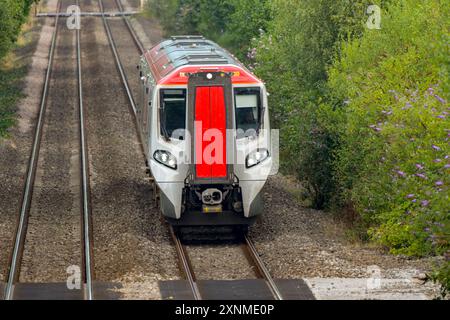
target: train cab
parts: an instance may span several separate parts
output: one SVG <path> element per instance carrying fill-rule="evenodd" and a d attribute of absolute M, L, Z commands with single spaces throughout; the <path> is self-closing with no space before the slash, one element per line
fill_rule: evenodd
<path fill-rule="evenodd" d="M 181 36 L 171 38 L 156 45 L 142 56 L 139 63 L 140 93 L 137 103 L 137 115 L 140 132 L 151 173 L 160 191 L 160 204 L 162 213 L 172 225 L 250 225 L 263 212 L 262 189 L 272 168 L 272 155 L 267 93 L 264 84 L 227 51 L 211 41 L 199 36 Z"/>

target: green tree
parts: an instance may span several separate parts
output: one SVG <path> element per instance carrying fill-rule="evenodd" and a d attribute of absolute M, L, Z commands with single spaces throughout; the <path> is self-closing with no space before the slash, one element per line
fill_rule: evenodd
<path fill-rule="evenodd" d="M 391 248 L 393 252 L 414 255 L 424 255 L 432 253 L 441 253 L 448 248 L 450 239 L 444 237 L 450 227 L 450 218 L 448 214 L 449 182 L 446 156 L 450 154 L 448 144 L 449 134 L 448 101 L 449 65 L 448 46 L 450 21 L 449 8 L 444 5 L 445 1 L 431 0 L 425 3 L 418 0 L 404 0 L 391 4 L 383 13 L 383 25 L 381 30 L 367 30 L 361 38 L 347 43 L 343 46 L 341 59 L 337 60 L 331 69 L 329 85 L 336 101 L 349 101 L 347 105 L 338 106 L 344 114 L 344 120 L 336 130 L 340 137 L 340 143 L 335 164 L 336 176 L 345 199 L 350 202 L 372 226 L 371 234 L 374 239 Z"/>
<path fill-rule="evenodd" d="M 173 33 L 176 28 L 177 22 L 177 13 L 180 4 L 180 0 L 148 0 L 146 3 L 146 12 L 151 16 L 158 19 L 163 28 L 165 32 L 170 34 Z"/>
<path fill-rule="evenodd" d="M 233 5 L 234 9 L 229 18 L 226 28 L 226 32 L 220 41 L 223 45 L 227 47 L 237 55 L 242 60 L 246 61 L 250 49 L 252 44 L 252 40 L 258 37 L 263 33 L 267 31 L 267 27 L 271 20 L 270 0 L 232 0 L 231 2 Z M 250 58 L 252 53 L 250 51 Z"/>
<path fill-rule="evenodd" d="M 168 0 L 152 0 L 148 2 L 147 11 L 151 13 L 159 19 L 164 29 L 167 36 L 173 35 L 196 34 L 200 34 L 216 42 L 232 51 L 240 58 L 245 60 L 253 38 L 259 36 L 260 31 L 266 30 L 267 25 L 270 20 L 270 11 L 269 0 Z"/>
<path fill-rule="evenodd" d="M 339 56 L 341 43 L 345 40 L 360 36 L 363 31 L 367 5 L 373 1 L 361 0 L 357 1 L 307 0 L 273 0 L 271 10 L 273 18 L 268 27 L 268 32 L 257 43 L 256 68 L 257 74 L 266 81 L 271 94 L 270 102 L 274 123 L 281 131 L 281 160 L 286 171 L 296 174 L 299 179 L 305 182 L 315 207 L 322 208 L 328 203 L 334 190 L 333 171 L 333 161 L 334 151 L 338 143 L 336 136 L 328 130 L 327 124 L 323 119 L 323 111 L 319 106 L 328 100 L 327 69 L 335 58 Z"/>
<path fill-rule="evenodd" d="M 16 40 L 19 34 L 22 23 L 24 22 L 30 6 L 32 2 L 31 0 L 24 0 L 20 1 L 14 0 L 0 0 L 0 59 L 5 56 L 12 47 Z"/>
<path fill-rule="evenodd" d="M 0 0 L 0 63 L 2 62 L 4 58 L 13 47 L 21 30 L 21 27 L 29 13 L 29 9 L 33 1 L 29 0 Z M 3 64 L 0 64 L 0 89 L 2 93 L 0 96 L 0 138 L 7 133 L 7 129 L 15 123 L 14 107 L 15 103 L 20 96 L 20 90 L 17 84 L 24 72 L 23 68 L 17 69 L 14 68 L 6 70 L 3 68 Z"/>

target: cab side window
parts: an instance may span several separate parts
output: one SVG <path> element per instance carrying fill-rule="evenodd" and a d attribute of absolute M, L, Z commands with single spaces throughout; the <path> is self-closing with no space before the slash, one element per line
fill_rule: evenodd
<path fill-rule="evenodd" d="M 261 92 L 260 88 L 235 88 L 234 91 L 235 107 L 235 111 L 237 135 L 238 138 L 241 138 L 249 136 L 256 135 L 260 127 L 262 114 L 261 109 Z"/>
<path fill-rule="evenodd" d="M 160 94 L 160 129 L 161 135 L 168 139 L 169 138 L 173 138 L 181 140 L 184 140 L 184 132 L 186 128 L 186 89 L 161 89 Z"/>

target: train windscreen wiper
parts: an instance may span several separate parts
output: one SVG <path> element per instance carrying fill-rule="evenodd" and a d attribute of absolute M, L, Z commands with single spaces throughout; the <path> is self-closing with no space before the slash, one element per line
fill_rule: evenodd
<path fill-rule="evenodd" d="M 161 118 L 160 124 L 160 128 L 163 136 L 167 141 L 170 140 L 169 134 L 166 127 L 166 120 L 165 107 L 165 103 L 164 101 L 162 107 L 160 107 L 160 120 Z"/>
<path fill-rule="evenodd" d="M 260 106 L 259 109 L 260 115 L 258 121 L 258 125 L 257 132 L 259 133 L 262 128 L 264 122 L 265 110 L 264 98 L 262 97 L 263 93 L 261 92 L 260 102 Z"/>

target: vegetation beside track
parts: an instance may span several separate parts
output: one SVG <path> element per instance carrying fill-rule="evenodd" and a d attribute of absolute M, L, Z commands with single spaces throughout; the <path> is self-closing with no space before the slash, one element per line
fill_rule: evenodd
<path fill-rule="evenodd" d="M 0 138 L 7 134 L 7 129 L 15 123 L 15 107 L 16 103 L 21 96 L 20 80 L 26 75 L 26 68 L 14 55 L 11 50 L 17 47 L 17 41 L 22 30 L 23 25 L 27 20 L 32 3 L 38 1 L 30 0 L 0 0 L 0 92 Z"/>
<path fill-rule="evenodd" d="M 167 34 L 201 34 L 226 47 L 243 60 L 266 82 L 270 93 L 271 114 L 274 127 L 280 128 L 282 168 L 285 172 L 296 175 L 306 186 L 312 206 L 353 214 L 363 237 L 387 247 L 392 253 L 415 256 L 446 255 L 446 261 L 431 278 L 442 282 L 444 293 L 449 290 L 450 219 L 449 214 L 450 129 L 449 112 L 449 27 L 450 16 L 448 2 L 441 0 L 422 1 L 418 0 L 353 1 L 263 0 L 148 0 L 148 11 L 160 20 Z M 372 3 L 381 8 L 379 26 L 374 18 L 375 11 L 367 11 Z"/>
<path fill-rule="evenodd" d="M 16 67 L 12 65 L 13 63 L 14 57 L 10 56 L 9 59 L 3 59 L 0 63 L 0 134 L 0 138 L 6 136 L 9 128 L 16 122 L 15 110 L 15 106 L 18 100 L 23 96 L 21 92 L 21 82 L 26 73 L 26 69 L 24 66 Z"/>

